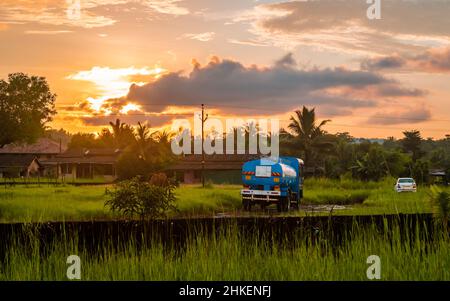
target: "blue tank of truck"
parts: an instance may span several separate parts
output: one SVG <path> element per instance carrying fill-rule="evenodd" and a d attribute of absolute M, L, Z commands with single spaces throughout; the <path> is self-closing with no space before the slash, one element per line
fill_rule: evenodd
<path fill-rule="evenodd" d="M 278 211 L 287 211 L 292 207 L 298 208 L 303 195 L 303 160 L 293 157 L 279 157 L 277 158 L 263 158 L 246 162 L 243 166 L 242 171 L 242 176 L 243 188 L 241 191 L 243 205 L 245 210 L 250 210 L 253 205 L 258 204 L 263 208 L 271 204 L 277 204 Z"/>

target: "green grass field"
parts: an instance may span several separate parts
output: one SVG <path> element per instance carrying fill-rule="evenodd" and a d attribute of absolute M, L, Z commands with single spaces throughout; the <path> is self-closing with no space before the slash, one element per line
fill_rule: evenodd
<path fill-rule="evenodd" d="M 25 247 L 19 240 L 8 243 L 4 260 L 0 266 L 0 280 L 66 280 L 67 256 L 73 253 L 81 257 L 82 280 L 366 280 L 367 259 L 368 255 L 379 255 L 382 267 L 381 280 L 450 280 L 450 239 L 442 228 L 435 230 L 433 240 L 423 237 L 429 232 L 410 229 L 401 235 L 399 226 L 393 225 L 383 234 L 373 226 L 361 227 L 357 225 L 340 240 L 342 244 L 334 245 L 328 241 L 330 233 L 321 232 L 314 240 L 308 236 L 308 231 L 289 242 L 287 247 L 269 238 L 260 240 L 243 237 L 238 230 L 206 237 L 201 230 L 188 240 L 182 252 L 174 246 L 163 246 L 159 240 L 152 241 L 147 245 L 139 245 L 132 239 L 118 241 L 108 236 L 94 247 L 96 252 L 88 251 L 77 243 L 77 235 L 66 236 L 51 243 L 42 244 L 41 239 L 32 229 L 38 225 L 24 224 L 30 244 Z M 0 219 L 1 223 L 83 220 L 108 220 L 121 218 L 104 207 L 105 193 L 111 186 L 32 185 L 0 188 Z M 344 204 L 347 209 L 333 211 L 333 214 L 418 213 L 431 211 L 427 187 L 420 187 L 417 193 L 399 194 L 393 191 L 392 179 L 377 183 L 370 182 L 336 181 L 321 179 L 309 179 L 305 184 L 305 201 L 309 206 L 328 204 Z M 249 215 L 241 211 L 240 186 L 232 185 L 213 185 L 204 189 L 197 185 L 184 185 L 176 190 L 178 212 L 170 212 L 171 217 L 185 217 L 212 216 L 221 213 L 232 215 Z M 284 213 L 290 215 L 330 214 L 301 210 Z M 254 214 L 268 214 L 258 210 Z M 271 214 L 278 214 L 274 209 Z"/>
<path fill-rule="evenodd" d="M 199 231 L 195 237 L 188 240 L 186 247 L 181 251 L 173 247 L 165 248 L 157 241 L 152 241 L 147 245 L 139 246 L 131 239 L 121 242 L 117 250 L 112 244 L 113 238 L 109 237 L 97 246 L 94 254 L 79 247 L 76 235 L 41 246 L 38 237 L 34 237 L 30 230 L 30 245 L 25 249 L 21 243 L 9 245 L 4 264 L 0 265 L 0 280 L 66 280 L 66 259 L 69 254 L 75 254 L 81 258 L 81 280 L 259 280 L 367 280 L 367 256 L 378 255 L 381 262 L 381 280 L 450 280 L 450 239 L 441 231 L 429 242 L 421 235 L 401 237 L 399 227 L 395 224 L 386 230 L 389 235 L 383 235 L 370 226 L 366 228 L 357 227 L 345 235 L 343 244 L 338 246 L 326 243 L 315 243 L 310 239 L 301 239 L 290 242 L 288 247 L 275 243 L 270 239 L 254 239 L 241 237 L 236 229 L 208 238 Z"/>
<path fill-rule="evenodd" d="M 94 186 L 47 185 L 30 185 L 0 186 L 0 222 L 4 223 L 11 222 L 95 220 L 115 219 L 120 217 L 110 212 L 104 205 L 106 189 L 112 187 L 107 185 Z M 428 198 L 429 188 L 420 186 L 417 193 L 395 193 L 392 179 L 381 182 L 363 182 L 343 180 L 313 179 L 308 179 L 304 185 L 305 192 L 303 204 L 310 205 L 321 205 L 325 204 L 344 205 L 345 210 L 333 210 L 333 214 L 380 214 L 403 213 L 418 213 L 431 212 L 431 208 Z M 248 214 L 241 211 L 240 186 L 236 185 L 214 185 L 203 189 L 198 185 L 183 185 L 175 191 L 178 197 L 177 205 L 178 211 L 169 213 L 171 217 L 182 216 L 210 216 L 222 213 L 233 215 Z M 290 212 L 284 214 L 295 215 L 328 214 L 327 212 L 316 212 L 313 206 L 305 206 L 303 210 Z M 267 214 L 257 209 L 254 214 Z M 269 214 L 277 214 L 272 209 Z"/>

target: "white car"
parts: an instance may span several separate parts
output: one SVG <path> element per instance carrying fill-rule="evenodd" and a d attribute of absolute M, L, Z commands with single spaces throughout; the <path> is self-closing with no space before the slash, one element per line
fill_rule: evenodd
<path fill-rule="evenodd" d="M 416 192 L 417 190 L 417 186 L 415 180 L 412 178 L 398 178 L 398 179 L 395 186 L 395 190 L 398 192 Z"/>

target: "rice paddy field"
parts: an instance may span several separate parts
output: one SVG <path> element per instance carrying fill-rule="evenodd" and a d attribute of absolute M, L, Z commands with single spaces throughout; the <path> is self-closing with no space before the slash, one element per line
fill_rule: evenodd
<path fill-rule="evenodd" d="M 48 184 L 32 184 L 28 185 L 0 186 L 0 223 L 21 222 L 109 220 L 121 218 L 111 213 L 104 205 L 106 197 L 105 192 L 112 186 L 104 185 L 74 186 L 69 184 L 63 185 Z M 341 180 L 317 179 L 308 179 L 305 183 L 305 192 L 302 209 L 298 211 L 292 211 L 283 215 L 304 215 L 328 214 L 331 209 L 333 215 L 395 214 L 402 213 L 431 213 L 431 208 L 428 195 L 429 187 L 419 187 L 418 193 L 396 193 L 393 188 L 394 179 L 388 179 L 382 182 L 362 182 Z M 195 185 L 181 185 L 176 192 L 178 199 L 176 203 L 177 209 L 169 213 L 169 217 L 190 217 L 224 215 L 244 215 L 248 214 L 241 211 L 240 186 L 236 185 L 209 185 L 205 188 Z M 261 215 L 278 214 L 274 208 L 264 212 L 256 208 L 251 214 Z M 315 210 L 325 205 L 328 210 Z"/>
<path fill-rule="evenodd" d="M 429 199 L 429 187 L 419 186 L 417 193 L 396 193 L 393 188 L 393 179 L 387 179 L 381 182 L 359 182 L 342 180 L 308 179 L 305 184 L 305 194 L 301 210 L 280 214 L 274 208 L 264 211 L 257 208 L 250 213 L 241 211 L 240 185 L 209 185 L 205 188 L 195 185 L 183 185 L 177 188 L 177 209 L 169 212 L 168 217 L 149 223 L 142 221 L 127 221 L 111 212 L 104 204 L 109 185 L 94 185 L 84 186 L 43 184 L 0 186 L 0 280 L 67 280 L 67 257 L 72 254 L 81 257 L 81 280 L 367 280 L 367 257 L 377 255 L 381 262 L 381 280 L 450 280 L 450 241 L 448 227 L 441 219 L 433 215 Z"/>
<path fill-rule="evenodd" d="M 255 229 L 251 234 L 231 225 L 221 228 L 216 228 L 212 233 L 198 229 L 186 237 L 182 244 L 162 240 L 157 237 L 132 235 L 125 240 L 113 235 L 92 244 L 81 239 L 81 232 L 68 232 L 58 236 L 50 241 L 44 241 L 38 231 L 31 226 L 24 225 L 25 231 L 16 231 L 6 251 L 1 257 L 0 280 L 66 280 L 66 258 L 72 254 L 79 256 L 81 261 L 81 280 L 286 280 L 367 280 L 367 258 L 371 255 L 379 255 L 381 268 L 381 280 L 450 280 L 450 239 L 438 225 L 433 229 L 417 224 L 407 231 L 399 223 L 393 222 L 380 228 L 372 224 L 356 224 L 340 234 L 338 239 L 332 239 L 338 232 L 312 232 L 306 227 L 292 229 L 292 234 L 283 238 L 283 234 Z"/>

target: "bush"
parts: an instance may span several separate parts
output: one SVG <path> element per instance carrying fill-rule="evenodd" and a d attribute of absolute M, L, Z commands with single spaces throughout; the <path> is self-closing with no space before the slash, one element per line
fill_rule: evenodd
<path fill-rule="evenodd" d="M 122 181 L 115 185 L 113 191 L 107 191 L 108 198 L 104 205 L 111 208 L 112 211 L 119 212 L 124 216 L 130 218 L 138 216 L 142 219 L 148 219 L 164 217 L 167 211 L 171 209 L 175 209 L 174 202 L 176 201 L 176 197 L 174 193 L 175 187 L 174 183 L 164 175 L 158 174 L 153 176 L 150 182 L 145 182 L 139 177 L 135 177 L 129 180 Z"/>
<path fill-rule="evenodd" d="M 437 217 L 442 219 L 445 225 L 447 223 L 449 215 L 450 215 L 450 193 L 441 189 L 436 186 L 432 186 L 430 190 L 431 190 L 430 198 L 434 212 Z"/>
<path fill-rule="evenodd" d="M 214 188 L 214 184 L 212 180 L 210 179 L 208 179 L 205 183 L 204 188 L 212 189 Z"/>
<path fill-rule="evenodd" d="M 120 156 L 116 165 L 117 173 L 119 180 L 124 180 L 131 179 L 135 177 L 140 177 L 147 176 L 155 171 L 160 167 L 155 165 L 157 164 L 152 164 L 138 157 L 135 152 L 126 151 Z"/>

